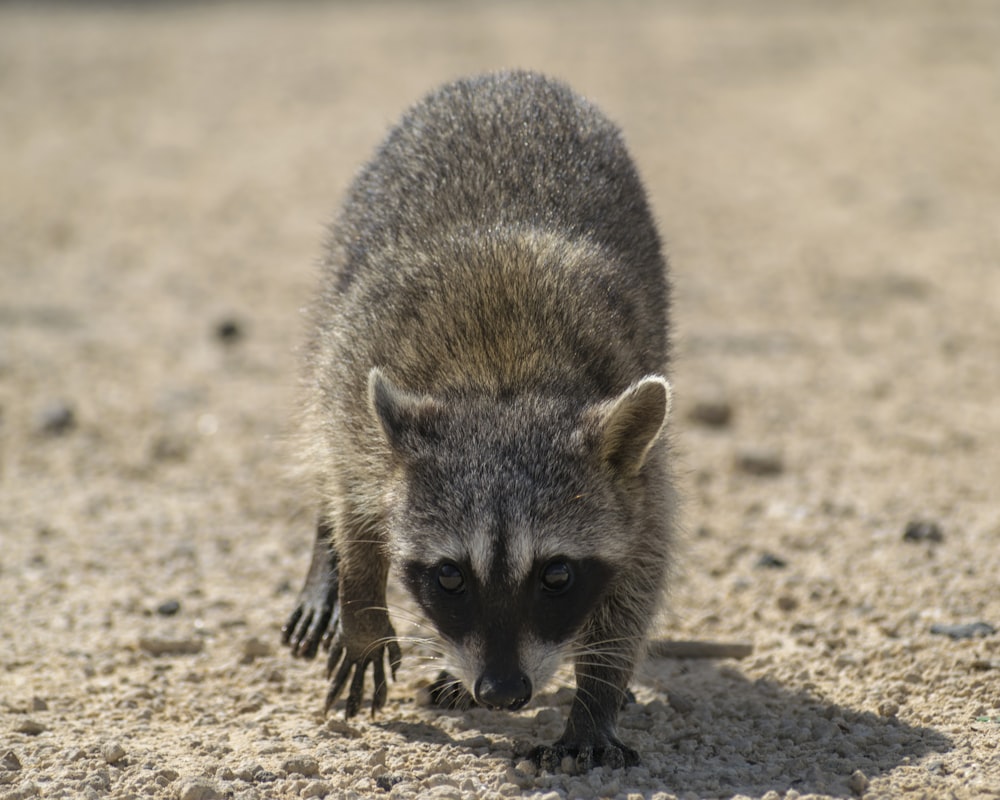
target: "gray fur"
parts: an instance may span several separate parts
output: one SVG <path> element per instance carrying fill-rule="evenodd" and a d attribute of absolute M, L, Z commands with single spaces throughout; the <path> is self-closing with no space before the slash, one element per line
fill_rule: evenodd
<path fill-rule="evenodd" d="M 331 648 L 328 708 L 350 679 L 347 714 L 360 709 L 367 665 L 374 665 L 374 710 L 386 701 L 384 659 L 395 672 L 400 655 L 385 605 L 385 582 L 407 566 L 453 561 L 470 564 L 468 580 L 491 597 L 473 648 L 449 640 L 443 649 L 466 661 L 453 667 L 471 694 L 477 669 L 489 672 L 497 695 L 504 680 L 490 672 L 488 632 L 500 631 L 532 654 L 528 660 L 551 665 L 560 651 L 578 655 L 578 694 L 561 740 L 536 752 L 539 762 L 552 768 L 565 753 L 576 755 L 581 765 L 635 763 L 637 755 L 615 737 L 615 718 L 661 597 L 668 564 L 674 503 L 663 426 L 669 409 L 667 268 L 641 183 L 617 130 L 596 108 L 559 83 L 530 72 L 503 72 L 445 85 L 407 112 L 354 182 L 330 238 L 307 350 L 307 433 L 322 506 L 314 562 L 298 607 L 285 627 L 285 639 L 299 655 L 313 656 L 321 642 Z M 533 580 L 532 566 L 552 558 L 593 559 L 607 584 L 588 588 L 593 611 L 558 643 L 522 636 L 515 612 L 503 609 L 505 593 Z M 529 687 L 546 675 L 529 675 L 514 663 Z"/>

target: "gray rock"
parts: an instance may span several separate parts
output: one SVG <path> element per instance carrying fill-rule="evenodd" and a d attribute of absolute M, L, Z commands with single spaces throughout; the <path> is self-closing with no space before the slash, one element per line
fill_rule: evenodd
<path fill-rule="evenodd" d="M 784 463 L 780 452 L 774 448 L 759 446 L 745 447 L 738 451 L 735 457 L 735 467 L 743 473 L 758 476 L 773 476 L 781 474 L 784 470 Z"/>
<path fill-rule="evenodd" d="M 954 640 L 991 636 L 997 632 L 995 627 L 988 623 L 980 621 L 978 622 L 959 624 L 935 624 L 931 626 L 930 631 L 932 634 L 948 636 Z"/>

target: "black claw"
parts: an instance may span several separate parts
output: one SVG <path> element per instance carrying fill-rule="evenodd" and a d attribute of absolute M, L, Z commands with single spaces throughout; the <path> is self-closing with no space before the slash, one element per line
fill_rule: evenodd
<path fill-rule="evenodd" d="M 327 711 L 331 704 L 337 700 L 343 691 L 354 664 L 349 660 L 345 658 L 336 673 L 331 683 L 327 698 Z"/>
<path fill-rule="evenodd" d="M 363 703 L 364 689 L 364 680 L 367 667 L 367 661 L 363 661 L 348 665 L 354 667 L 354 672 L 346 703 L 345 712 L 345 716 L 349 718 L 357 715 Z"/>
<path fill-rule="evenodd" d="M 299 606 L 292 613 L 282 628 L 282 643 L 286 645 L 291 644 L 294 650 L 298 643 L 297 639 L 294 635 L 296 631 L 296 627 L 299 620 L 302 615 L 302 610 Z"/>
<path fill-rule="evenodd" d="M 327 604 L 317 608 L 304 603 L 298 606 L 289 617 L 282 629 L 282 643 L 288 646 L 295 657 L 310 659 L 315 657 L 321 645 L 328 649 L 334 634 L 332 630 L 333 607 Z"/>
<path fill-rule="evenodd" d="M 385 664 L 387 659 L 394 679 L 402 658 L 402 653 L 393 630 L 386 617 L 383 635 L 368 647 L 360 648 L 357 634 L 352 638 L 344 634 L 340 612 L 334 611 L 332 621 L 327 627 L 328 632 L 332 630 L 326 667 L 326 676 L 330 683 L 325 703 L 326 714 L 348 688 L 344 714 L 349 718 L 357 715 L 364 704 L 366 674 L 370 663 L 374 683 L 371 706 L 373 716 L 387 704 L 388 687 Z M 359 651 L 365 655 L 353 655 Z M 315 636 L 313 642 L 319 641 Z"/>
<path fill-rule="evenodd" d="M 615 748 L 617 752 L 623 760 L 622 767 L 634 767 L 639 765 L 641 761 L 639 753 L 635 749 L 622 745 L 619 747 Z"/>
<path fill-rule="evenodd" d="M 373 662 L 373 669 L 374 687 L 371 711 L 373 718 L 376 712 L 385 706 L 387 699 L 388 689 L 383 661 L 381 653 L 378 653 Z"/>
<path fill-rule="evenodd" d="M 336 702 L 339 696 L 341 687 L 334 687 L 332 684 L 326 695 L 324 706 L 324 716 L 329 715 L 330 710 Z"/>
<path fill-rule="evenodd" d="M 344 654 L 344 647 L 338 643 L 335 642 L 330 649 L 327 661 L 326 674 L 326 678 L 329 680 L 334 673 L 335 668 L 340 664 L 341 658 Z"/>
<path fill-rule="evenodd" d="M 329 651 L 331 648 L 334 641 L 334 635 L 336 627 L 335 624 L 329 624 L 327 629 L 321 640 L 320 644 L 324 650 Z"/>
<path fill-rule="evenodd" d="M 314 616 L 302 642 L 298 648 L 298 655 L 310 659 L 314 658 L 317 652 L 330 618 L 330 608 L 324 608 L 322 613 L 318 616 Z"/>
<path fill-rule="evenodd" d="M 297 630 L 291 647 L 293 655 L 297 657 L 312 658 L 315 654 L 315 648 L 310 640 L 312 627 L 314 623 L 314 618 L 310 615 L 305 615 L 300 623 L 300 629 Z"/>
<path fill-rule="evenodd" d="M 540 769 L 552 773 L 560 772 L 563 759 L 567 756 L 574 758 L 577 771 L 582 772 L 588 771 L 598 766 L 602 766 L 614 769 L 637 766 L 640 762 L 639 752 L 619 742 L 597 747 L 585 745 L 578 748 L 565 746 L 557 743 L 553 745 L 536 747 L 530 757 Z"/>
<path fill-rule="evenodd" d="M 402 660 L 402 655 L 399 643 L 392 639 L 388 644 L 389 663 L 392 677 L 395 682 L 397 671 L 401 664 Z"/>
<path fill-rule="evenodd" d="M 531 753 L 531 758 L 541 770 L 553 773 L 560 771 L 563 757 L 567 754 L 564 748 L 556 745 L 550 746 L 543 745 L 538 747 Z"/>

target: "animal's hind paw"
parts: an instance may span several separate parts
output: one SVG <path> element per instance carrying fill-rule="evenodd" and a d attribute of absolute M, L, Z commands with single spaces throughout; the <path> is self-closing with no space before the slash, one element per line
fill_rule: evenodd
<path fill-rule="evenodd" d="M 330 547 L 331 528 L 322 522 L 318 524 L 312 559 L 305 583 L 296 600 L 296 606 L 282 628 L 282 643 L 288 646 L 294 656 L 309 659 L 314 658 L 319 648 L 329 649 L 339 624 L 340 611 L 338 602 L 339 562 L 336 552 Z"/>
<path fill-rule="evenodd" d="M 307 586 L 300 595 L 296 607 L 282 628 L 282 643 L 288 646 L 294 656 L 309 659 L 314 658 L 320 646 L 329 648 L 338 622 L 337 603 L 335 596 L 331 598 L 322 591 L 310 592 Z"/>

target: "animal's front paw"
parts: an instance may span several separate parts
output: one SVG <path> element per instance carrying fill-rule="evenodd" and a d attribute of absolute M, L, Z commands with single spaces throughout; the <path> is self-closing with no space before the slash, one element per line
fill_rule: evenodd
<path fill-rule="evenodd" d="M 568 756 L 574 760 L 577 772 L 585 772 L 599 766 L 604 766 L 613 769 L 636 766 L 641 762 L 637 751 L 629 747 L 614 737 L 608 737 L 606 741 L 597 744 L 587 743 L 569 744 L 561 740 L 551 745 L 537 746 L 530 757 L 540 769 L 553 773 L 561 772 L 563 759 Z"/>
<path fill-rule="evenodd" d="M 388 690 L 385 671 L 385 661 L 387 660 L 394 680 L 401 661 L 401 651 L 393 628 L 386 617 L 383 635 L 371 639 L 363 643 L 343 632 L 342 621 L 338 621 L 332 640 L 327 665 L 327 678 L 333 678 L 324 705 L 327 714 L 349 682 L 345 711 L 347 717 L 355 716 L 363 705 L 365 676 L 369 665 L 372 666 L 374 684 L 371 708 L 373 715 L 386 704 Z"/>

